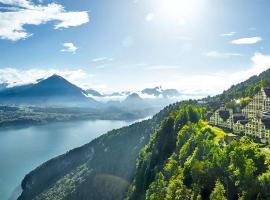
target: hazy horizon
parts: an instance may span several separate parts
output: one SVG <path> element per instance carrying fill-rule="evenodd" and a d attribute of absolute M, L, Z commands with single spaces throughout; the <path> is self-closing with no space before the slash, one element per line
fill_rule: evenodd
<path fill-rule="evenodd" d="M 132 91 L 161 85 L 165 88 L 174 88 L 185 93 L 210 95 L 217 94 L 228 88 L 233 84 L 240 82 L 269 68 L 270 64 L 269 44 L 268 40 L 270 33 L 266 19 L 270 17 L 268 10 L 270 2 L 266 0 L 256 1 L 232 1 L 193 0 L 189 1 L 179 0 L 152 0 L 148 1 L 138 0 L 118 0 L 113 2 L 97 1 L 55 1 L 47 0 L 41 1 L 19 0 L 15 1 L 5 0 L 0 0 L 0 44 L 1 48 L 0 61 L 0 82 L 23 84 L 33 82 L 37 79 L 44 78 L 56 73 L 64 77 L 83 88 L 92 88 L 102 92 L 108 92 L 132 90 Z"/>

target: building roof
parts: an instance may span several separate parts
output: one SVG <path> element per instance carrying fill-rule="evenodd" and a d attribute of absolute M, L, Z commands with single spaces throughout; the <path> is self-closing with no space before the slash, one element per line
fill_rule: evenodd
<path fill-rule="evenodd" d="M 219 112 L 219 116 L 224 120 L 222 121 L 227 121 L 225 120 L 229 119 L 230 115 L 230 112 L 227 110 L 220 110 Z"/>
<path fill-rule="evenodd" d="M 245 125 L 250 121 L 246 119 L 242 120 L 239 120 L 239 122 L 241 125 Z"/>
<path fill-rule="evenodd" d="M 270 119 L 268 118 L 262 118 L 261 120 L 264 125 L 265 125 L 266 129 L 270 129 Z"/>
<path fill-rule="evenodd" d="M 245 120 L 246 119 L 245 115 L 241 114 L 234 114 L 233 117 L 233 122 L 235 123 L 240 120 Z"/>
<path fill-rule="evenodd" d="M 266 96 L 270 98 L 270 88 L 268 86 L 267 88 L 263 88 L 264 92 L 265 92 Z"/>

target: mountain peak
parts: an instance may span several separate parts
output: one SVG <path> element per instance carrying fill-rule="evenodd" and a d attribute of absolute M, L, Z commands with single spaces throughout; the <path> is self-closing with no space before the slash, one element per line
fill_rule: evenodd
<path fill-rule="evenodd" d="M 50 78 L 56 78 L 65 79 L 63 77 L 57 74 L 54 74 L 49 77 Z"/>
<path fill-rule="evenodd" d="M 43 79 L 44 80 L 63 80 L 68 81 L 66 79 L 61 76 L 57 74 L 54 74 L 52 75 L 47 78 Z"/>
<path fill-rule="evenodd" d="M 137 93 L 133 93 L 131 94 L 126 98 L 129 99 L 141 99 L 141 98 Z"/>
<path fill-rule="evenodd" d="M 57 88 L 58 87 L 62 88 L 63 87 L 70 87 L 75 88 L 79 90 L 83 90 L 82 89 L 70 82 L 68 80 L 61 76 L 56 74 L 55 74 L 51 76 L 38 82 L 37 85 L 39 86 L 43 85 L 42 86 Z"/>
<path fill-rule="evenodd" d="M 61 76 L 55 74 L 45 79 L 39 80 L 39 82 L 35 84 L 7 89 L 0 93 L 0 99 L 4 102 L 9 102 L 24 104 L 42 104 L 46 103 L 49 105 L 58 105 L 61 103 L 62 106 L 63 104 L 70 105 L 75 105 L 79 104 L 84 105 L 91 103 L 96 103 L 93 99 L 86 97 L 85 91 L 77 86 L 71 83 L 67 80 Z"/>

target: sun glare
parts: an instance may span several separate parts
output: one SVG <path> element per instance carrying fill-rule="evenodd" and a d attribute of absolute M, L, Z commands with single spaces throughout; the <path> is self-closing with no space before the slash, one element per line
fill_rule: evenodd
<path fill-rule="evenodd" d="M 181 24 L 184 24 L 186 20 L 186 19 L 193 18 L 198 14 L 199 10 L 199 6 L 198 2 L 200 1 L 190 0 L 160 0 L 159 3 L 159 7 L 158 9 L 163 18 L 164 19 L 172 21 L 176 21 Z"/>

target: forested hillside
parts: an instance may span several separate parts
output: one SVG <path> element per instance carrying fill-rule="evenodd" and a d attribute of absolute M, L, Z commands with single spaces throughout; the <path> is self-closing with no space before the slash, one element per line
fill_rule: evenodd
<path fill-rule="evenodd" d="M 233 99 L 254 95 L 257 89 L 268 82 L 270 75 L 270 69 L 260 75 L 232 87 L 221 95 L 205 98 L 203 104 L 193 101 L 187 101 L 173 104 L 165 108 L 151 119 L 116 130 L 110 132 L 82 147 L 73 150 L 64 155 L 51 160 L 47 162 L 27 175 L 22 183 L 23 192 L 19 200 L 42 199 L 58 200 L 85 199 L 138 199 L 217 199 L 269 199 L 270 178 L 269 163 L 260 148 L 252 143 L 248 138 L 243 137 L 239 142 L 235 141 L 228 143 L 216 144 L 215 131 L 207 126 L 204 120 L 209 111 L 213 110 L 223 103 L 229 102 Z"/>
<path fill-rule="evenodd" d="M 254 144 L 249 138 L 244 137 L 238 142 L 235 140 L 230 143 L 217 143 L 213 141 L 217 135 L 203 120 L 204 109 L 187 105 L 181 107 L 178 111 L 171 113 L 161 124 L 160 128 L 152 136 L 149 143 L 141 151 L 137 163 L 137 170 L 134 181 L 130 188 L 127 199 L 132 200 L 138 200 L 142 199 L 153 200 L 162 200 L 207 199 L 215 200 L 230 199 L 270 199 L 270 175 L 269 162 L 259 146 Z"/>
<path fill-rule="evenodd" d="M 37 199 L 59 200 L 64 199 L 123 199 L 129 185 L 133 178 L 136 171 L 136 160 L 140 150 L 149 140 L 150 135 L 156 130 L 162 120 L 168 116 L 171 111 L 176 109 L 179 105 L 173 104 L 164 109 L 152 118 L 117 130 L 113 130 L 104 135 L 81 147 L 70 151 L 64 155 L 55 158 L 45 163 L 27 175 L 22 182 L 22 186 L 23 192 L 19 198 L 20 200 Z"/>

